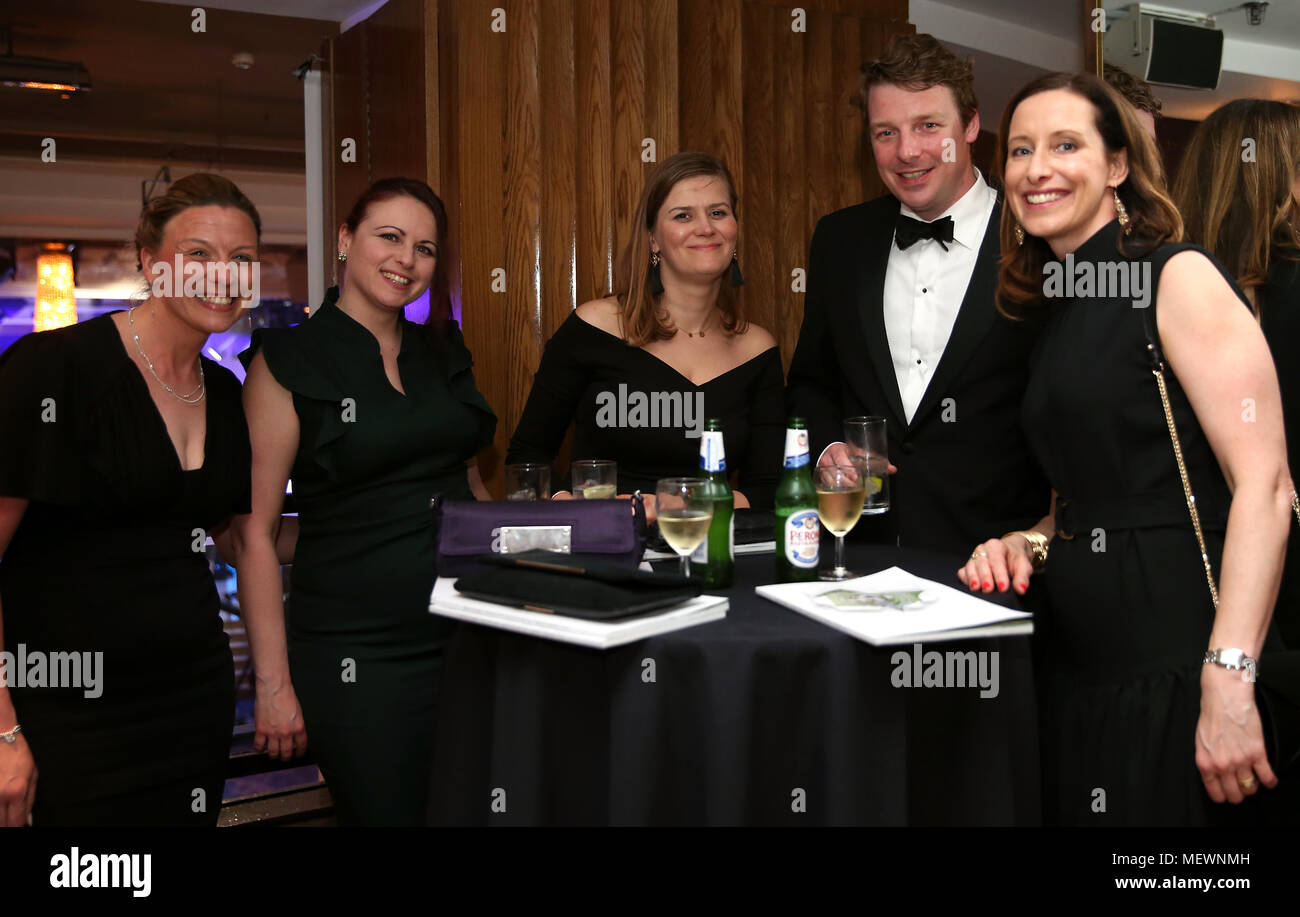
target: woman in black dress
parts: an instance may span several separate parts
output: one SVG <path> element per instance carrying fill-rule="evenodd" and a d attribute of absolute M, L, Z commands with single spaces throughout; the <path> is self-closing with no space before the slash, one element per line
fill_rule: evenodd
<path fill-rule="evenodd" d="M 528 400 L 509 446 L 507 461 L 552 462 L 571 423 L 574 427 L 572 457 L 616 460 L 619 492 L 639 490 L 652 499 L 658 478 L 698 471 L 699 438 L 705 418 L 721 418 L 728 468 L 738 471 L 736 506 L 769 507 L 781 466 L 783 443 L 783 373 L 779 350 L 770 333 L 745 319 L 739 288 L 742 281 L 736 254 L 738 230 L 734 184 L 724 162 L 708 154 L 684 151 L 665 160 L 650 175 L 638 205 L 629 241 L 618 263 L 612 295 L 580 305 L 548 342 Z"/>
<path fill-rule="evenodd" d="M 1173 195 L 1186 224 L 1186 238 L 1210 251 L 1237 281 L 1254 307 L 1274 358 L 1280 384 L 1288 452 L 1294 481 L 1300 468 L 1300 345 L 1300 108 L 1280 101 L 1241 98 L 1222 106 L 1198 125 L 1185 152 Z M 1293 528 L 1274 616 L 1282 640 L 1289 650 L 1300 651 L 1300 531 Z M 1252 138 L 1251 159 L 1243 161 L 1242 138 Z"/>
<path fill-rule="evenodd" d="M 1293 492 L 1288 474 L 1278 385 L 1266 341 L 1230 276 L 1207 253 L 1178 242 L 1182 223 L 1164 189 L 1157 151 L 1122 98 L 1091 75 L 1048 74 L 1019 91 L 1003 114 L 998 141 L 1008 205 L 1004 210 L 999 301 L 1010 312 L 1046 311 L 1022 413 L 1028 437 L 1056 492 L 1054 513 L 1040 533 L 1008 535 L 980 545 L 960 573 L 965 582 L 991 581 L 1025 590 L 1033 564 L 1030 540 L 1050 540 L 1045 579 L 1052 611 L 1037 627 L 1043 645 L 1041 690 L 1044 780 L 1048 820 L 1080 824 L 1202 824 L 1228 816 L 1209 803 L 1238 802 L 1277 782 L 1267 758 L 1253 680 L 1242 677 L 1263 648 L 1281 571 Z M 1213 601 L 1148 350 L 1147 324 L 1163 349 L 1169 401 L 1219 592 Z M 1247 666 L 1234 671 L 1213 660 Z"/>
<path fill-rule="evenodd" d="M 435 576 L 435 546 L 429 500 L 439 494 L 460 499 L 487 498 L 473 459 L 492 440 L 496 418 L 475 386 L 471 356 L 451 314 L 445 265 L 446 214 L 441 201 L 423 181 L 384 178 L 361 195 L 338 234 L 339 261 L 346 262 L 342 291 L 332 288 L 312 318 L 291 329 L 261 329 L 241 358 L 249 368 L 244 393 L 253 450 L 253 513 L 239 519 L 234 531 L 240 588 L 256 670 L 256 746 L 281 759 L 303 752 L 309 739 L 332 796 L 340 825 L 423 825 L 442 652 L 452 624 L 427 610 Z M 280 574 L 281 506 L 290 476 L 299 512 L 288 608 L 283 605 Z M 405 319 L 404 307 L 430 292 L 430 313 L 423 327 Z"/>
<path fill-rule="evenodd" d="M 182 285 L 189 268 L 216 262 L 255 267 L 260 233 L 259 213 L 234 184 L 214 174 L 194 174 L 179 180 L 144 207 L 134 241 L 153 294 L 139 307 L 19 339 L 0 358 L 0 592 L 4 649 L 29 661 L 79 653 L 82 670 L 59 684 L 0 686 L 0 824 L 69 825 L 215 825 L 219 812 L 234 715 L 233 663 L 204 549 L 205 536 L 221 537 L 231 515 L 249 510 L 249 445 L 237 378 L 200 354 L 208 337 L 231 327 L 245 304 L 216 271 L 190 296 Z"/>

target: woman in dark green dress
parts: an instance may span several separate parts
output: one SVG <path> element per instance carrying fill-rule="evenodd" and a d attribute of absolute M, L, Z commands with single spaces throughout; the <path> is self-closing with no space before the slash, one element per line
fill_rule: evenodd
<path fill-rule="evenodd" d="M 442 203 L 423 182 L 390 178 L 375 184 L 357 202 L 338 234 L 339 259 L 347 263 L 341 294 L 334 288 L 311 319 L 291 329 L 258 331 L 241 359 L 249 369 L 244 397 L 253 451 L 253 510 L 237 527 L 241 602 L 247 617 L 256 672 L 256 746 L 285 759 L 311 746 L 332 794 L 340 825 L 423 824 L 440 661 L 450 623 L 427 612 L 435 573 L 435 546 L 429 502 L 436 495 L 487 498 L 472 459 L 492 438 L 497 419 L 473 383 L 471 356 L 450 313 L 443 253 L 447 223 Z M 299 514 L 288 608 L 283 607 L 277 554 L 283 493 L 291 477 Z M 424 327 L 405 320 L 403 309 L 429 289 L 430 315 Z"/>

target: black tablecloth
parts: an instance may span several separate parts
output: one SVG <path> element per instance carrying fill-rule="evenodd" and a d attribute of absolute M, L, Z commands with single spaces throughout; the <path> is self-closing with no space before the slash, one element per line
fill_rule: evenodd
<path fill-rule="evenodd" d="M 431 823 L 472 825 L 613 824 L 937 825 L 1039 823 L 1040 811 L 1037 732 L 1028 637 L 931 643 L 922 651 L 999 651 L 998 696 L 981 699 L 979 687 L 894 687 L 894 654 L 912 647 L 872 647 L 758 596 L 753 587 L 774 580 L 772 555 L 739 557 L 726 619 L 604 651 L 589 649 L 466 624 L 453 636 L 444 661 L 429 812 Z M 960 587 L 955 575 L 960 559 L 875 545 L 848 543 L 847 563 L 863 575 L 895 564 L 923 577 Z M 644 679 L 653 659 L 654 682 Z"/>

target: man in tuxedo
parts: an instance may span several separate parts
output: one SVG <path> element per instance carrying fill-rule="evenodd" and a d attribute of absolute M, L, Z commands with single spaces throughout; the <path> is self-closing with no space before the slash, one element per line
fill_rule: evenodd
<path fill-rule="evenodd" d="M 788 376 L 787 408 L 808 420 L 812 448 L 823 449 L 820 464 L 845 462 L 842 421 L 852 415 L 882 415 L 887 421 L 890 460 L 895 464 L 889 513 L 862 519 L 857 526 L 869 540 L 947 552 L 963 558 L 984 540 L 1036 525 L 1050 509 L 1050 491 L 1021 431 L 1020 414 L 1037 323 L 1010 320 L 998 312 L 994 300 L 998 271 L 1001 203 L 972 162 L 970 148 L 980 129 L 970 62 L 960 61 L 930 35 L 897 35 L 879 59 L 863 65 L 858 97 L 876 166 L 889 194 L 821 218 L 812 240 L 803 324 Z"/>

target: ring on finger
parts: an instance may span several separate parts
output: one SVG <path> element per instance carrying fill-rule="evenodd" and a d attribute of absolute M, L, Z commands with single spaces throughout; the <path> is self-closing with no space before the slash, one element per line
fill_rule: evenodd
<path fill-rule="evenodd" d="M 1237 782 L 1242 789 L 1247 791 L 1253 788 L 1256 784 L 1256 779 L 1253 774 L 1249 774 L 1243 778 L 1239 777 Z"/>
<path fill-rule="evenodd" d="M 971 554 L 970 559 L 973 560 L 980 557 L 987 557 L 987 553 L 982 551 L 976 551 Z"/>

